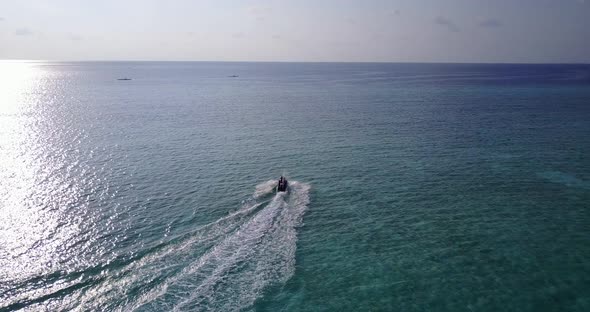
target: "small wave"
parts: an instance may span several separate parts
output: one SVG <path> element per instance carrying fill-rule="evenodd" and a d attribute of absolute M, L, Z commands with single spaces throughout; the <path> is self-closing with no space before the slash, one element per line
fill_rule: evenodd
<path fill-rule="evenodd" d="M 558 171 L 545 171 L 537 174 L 537 175 L 551 182 L 564 185 L 568 187 L 586 189 L 590 189 L 590 182 L 581 179 L 571 174 L 566 173 Z"/>

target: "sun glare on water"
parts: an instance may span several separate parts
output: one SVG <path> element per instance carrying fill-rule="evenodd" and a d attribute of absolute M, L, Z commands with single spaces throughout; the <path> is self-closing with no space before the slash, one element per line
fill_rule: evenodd
<path fill-rule="evenodd" d="M 33 265 L 32 263 L 15 263 L 16 258 L 23 258 L 18 256 L 24 254 L 38 241 L 42 238 L 44 229 L 39 227 L 39 218 L 41 214 L 36 208 L 40 203 L 31 202 L 32 196 L 35 191 L 35 182 L 38 162 L 34 158 L 32 146 L 39 137 L 33 126 L 35 94 L 39 87 L 38 83 L 42 74 L 29 62 L 5 61 L 0 63 L 0 84 L 2 88 L 0 95 L 0 196 L 2 200 L 0 204 L 0 216 L 2 220 L 0 224 L 0 246 L 2 253 L 0 260 L 4 269 L 0 271 L 2 280 L 9 280 L 16 277 L 20 267 L 25 267 Z"/>
<path fill-rule="evenodd" d="M 46 274 L 52 270 L 61 259 L 58 251 L 63 242 L 75 234 L 75 228 L 61 210 L 64 204 L 72 199 L 72 189 L 57 170 L 64 165 L 57 162 L 51 146 L 54 134 L 48 106 L 51 101 L 50 91 L 51 74 L 42 67 L 42 63 L 23 61 L 0 61 L 0 221 L 0 286 Z"/>

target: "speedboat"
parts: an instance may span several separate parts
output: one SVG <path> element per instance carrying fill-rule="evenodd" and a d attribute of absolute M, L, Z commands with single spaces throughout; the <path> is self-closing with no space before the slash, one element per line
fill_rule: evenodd
<path fill-rule="evenodd" d="M 119 78 L 116 80 L 124 81 L 133 80 L 130 78 L 124 77 L 126 78 Z"/>
<path fill-rule="evenodd" d="M 277 192 L 287 192 L 288 184 L 288 182 L 286 178 L 282 176 L 278 179 Z"/>

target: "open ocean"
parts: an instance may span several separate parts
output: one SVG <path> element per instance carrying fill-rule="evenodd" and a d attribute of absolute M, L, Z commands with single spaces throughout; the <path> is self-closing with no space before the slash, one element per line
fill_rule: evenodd
<path fill-rule="evenodd" d="M 66 62 L 0 61 L 0 311 L 532 311 L 590 311 L 590 65 L 303 63 L 111 62 Z M 283 172 L 290 180 L 290 194 L 274 194 L 275 181 Z"/>

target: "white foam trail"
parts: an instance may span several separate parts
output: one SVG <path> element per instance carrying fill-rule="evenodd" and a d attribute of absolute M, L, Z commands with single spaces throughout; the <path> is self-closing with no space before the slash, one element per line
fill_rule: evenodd
<path fill-rule="evenodd" d="M 292 276 L 295 267 L 296 227 L 301 224 L 301 220 L 309 202 L 309 185 L 292 181 L 290 185 L 290 194 L 280 193 L 275 195 L 269 204 L 254 213 L 234 231 L 225 236 L 208 251 L 179 273 L 167 279 L 157 287 L 145 293 L 125 309 L 148 308 L 148 310 L 208 310 L 231 311 L 243 309 L 252 305 L 265 288 L 276 283 L 284 283 Z M 271 192 L 273 187 L 269 181 L 258 186 L 254 196 Z M 172 301 L 176 302 L 172 307 L 165 303 Z"/>
<path fill-rule="evenodd" d="M 151 283 L 160 276 L 164 275 L 176 266 L 188 262 L 193 262 L 194 257 L 210 248 L 214 249 L 229 236 L 258 214 L 264 202 L 257 202 L 255 199 L 272 193 L 273 189 L 272 182 L 276 185 L 275 181 L 267 181 L 257 186 L 252 200 L 246 202 L 241 208 L 214 222 L 203 226 L 197 229 L 191 234 L 185 237 L 178 237 L 176 242 L 165 245 L 156 251 L 128 264 L 123 267 L 104 275 L 105 281 L 89 288 L 82 294 L 78 294 L 62 301 L 62 306 L 75 311 L 82 311 L 94 308 L 125 311 L 130 309 L 121 307 L 121 298 L 126 298 L 130 288 L 140 286 Z M 151 290 L 137 301 L 123 302 L 123 305 L 139 306 L 141 302 L 146 303 L 152 301 L 148 297 L 156 298 L 165 294 L 168 288 L 174 281 L 182 278 L 182 274 L 178 276 L 168 280 Z"/>
<path fill-rule="evenodd" d="M 253 196 L 254 199 L 257 199 L 271 193 L 276 187 L 279 181 L 275 180 L 270 180 L 256 186 L 256 188 L 255 192 Z"/>

